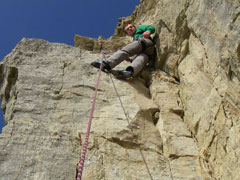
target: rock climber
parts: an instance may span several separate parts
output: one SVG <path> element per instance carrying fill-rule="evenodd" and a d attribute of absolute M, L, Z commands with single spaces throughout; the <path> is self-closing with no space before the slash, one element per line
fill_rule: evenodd
<path fill-rule="evenodd" d="M 149 25 L 141 25 L 137 28 L 132 24 L 127 24 L 124 28 L 124 30 L 127 36 L 133 37 L 133 42 L 132 42 L 116 52 L 105 61 L 95 61 L 91 63 L 91 65 L 99 69 L 102 62 L 102 70 L 105 71 L 110 71 L 116 66 L 125 60 L 130 61 L 132 62 L 131 63 L 125 70 L 118 71 L 118 73 L 117 78 L 122 79 L 124 79 L 134 77 L 139 73 L 150 60 L 151 55 L 154 53 L 154 44 L 152 38 L 149 36 L 154 33 L 155 33 L 155 29 L 153 26 Z M 134 55 L 136 55 L 136 57 L 131 61 L 130 57 Z"/>

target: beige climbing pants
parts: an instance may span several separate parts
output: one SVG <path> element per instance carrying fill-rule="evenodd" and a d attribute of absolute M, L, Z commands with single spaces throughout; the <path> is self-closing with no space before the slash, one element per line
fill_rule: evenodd
<path fill-rule="evenodd" d="M 152 55 L 154 51 L 154 47 L 153 42 L 149 39 L 140 39 L 140 40 L 132 42 L 120 50 L 119 50 L 116 52 L 105 61 L 111 66 L 109 67 L 113 68 L 128 58 L 134 55 L 137 55 L 135 59 L 132 62 L 130 66 L 131 67 L 133 68 L 134 72 L 134 76 L 138 74 L 144 67 L 149 61 L 149 55 Z M 144 41 L 144 43 L 146 47 L 143 53 L 143 49 L 141 41 Z"/>

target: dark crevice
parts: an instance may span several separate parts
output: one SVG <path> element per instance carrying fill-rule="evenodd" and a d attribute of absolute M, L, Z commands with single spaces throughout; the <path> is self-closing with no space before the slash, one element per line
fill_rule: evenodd
<path fill-rule="evenodd" d="M 1 99 L 2 103 L 1 106 L 3 113 L 5 113 L 7 106 L 8 102 L 12 100 L 10 99 L 17 99 L 16 87 L 15 86 L 16 82 L 18 78 L 18 70 L 16 67 L 10 66 L 4 66 L 4 68 L 2 64 L 1 71 L 1 91 L 3 92 L 1 95 Z M 9 118 L 4 120 L 5 121 L 4 124 L 6 125 L 8 120 L 12 118 L 12 114 L 9 114 Z M 10 103 L 13 104 L 8 108 L 13 108 L 13 106 L 14 102 Z"/>
<path fill-rule="evenodd" d="M 181 117 L 182 119 L 184 116 L 184 111 L 181 109 L 170 109 L 170 113 L 171 112 Z"/>
<path fill-rule="evenodd" d="M 115 143 L 121 146 L 122 147 L 123 147 L 127 149 L 135 149 L 140 147 L 140 144 L 130 141 L 125 141 L 127 140 L 123 141 L 125 140 L 120 140 L 120 138 L 114 137 L 113 137 L 109 140 L 112 141 L 114 143 Z"/>
<path fill-rule="evenodd" d="M 126 149 L 138 149 L 140 148 L 140 144 L 136 142 L 133 142 L 129 140 L 121 140 L 120 138 L 116 137 L 107 138 L 103 136 L 100 136 L 103 138 L 113 143 L 115 143 L 122 147 Z"/>
<path fill-rule="evenodd" d="M 180 155 L 182 156 L 174 154 L 170 154 L 169 157 L 169 159 L 173 160 L 176 159 L 183 157 L 195 157 L 197 156 L 191 155 Z"/>
<path fill-rule="evenodd" d="M 233 19 L 232 23 L 234 24 L 240 15 L 240 13 L 239 11 Z"/>
<path fill-rule="evenodd" d="M 8 101 L 10 97 L 10 93 L 12 89 L 12 88 L 15 84 L 18 77 L 18 69 L 15 67 L 8 67 L 7 76 L 6 81 L 7 79 L 7 82 L 4 93 L 6 101 Z"/>
<path fill-rule="evenodd" d="M 240 43 L 239 43 L 236 51 L 238 59 L 239 64 L 240 62 Z"/>

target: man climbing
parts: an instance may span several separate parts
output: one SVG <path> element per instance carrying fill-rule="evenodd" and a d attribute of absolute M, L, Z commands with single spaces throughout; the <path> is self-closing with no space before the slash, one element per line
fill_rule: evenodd
<path fill-rule="evenodd" d="M 125 32 L 127 36 L 133 37 L 133 42 L 132 42 L 120 50 L 116 52 L 105 61 L 96 61 L 91 63 L 91 65 L 99 69 L 102 62 L 102 70 L 106 70 L 109 71 L 119 64 L 125 60 L 130 61 L 129 57 L 134 56 L 132 55 L 137 55 L 132 61 L 130 66 L 129 66 L 124 70 L 118 71 L 117 78 L 124 79 L 136 76 L 144 67 L 150 60 L 150 56 L 154 53 L 154 44 L 150 36 L 152 34 L 155 32 L 155 28 L 153 26 L 149 25 L 140 25 L 137 29 L 134 25 L 130 24 L 127 24 L 124 29 Z"/>

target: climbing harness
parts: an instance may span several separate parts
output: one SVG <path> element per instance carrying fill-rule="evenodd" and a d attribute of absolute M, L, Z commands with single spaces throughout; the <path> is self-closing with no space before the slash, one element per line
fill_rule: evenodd
<path fill-rule="evenodd" d="M 149 38 L 152 42 L 154 44 L 150 45 L 147 45 L 145 41 L 144 42 L 144 38 L 139 38 L 138 40 L 141 44 L 142 48 L 142 52 L 146 54 L 149 58 L 149 62 L 144 66 L 148 68 L 153 68 L 154 66 L 157 54 L 155 44 L 156 46 L 156 36 L 153 38 L 149 37 Z M 149 54 L 146 50 L 149 48 L 150 48 L 153 47 L 153 52 Z"/>
<path fill-rule="evenodd" d="M 87 150 L 88 142 L 90 131 L 93 115 L 94 109 L 95 108 L 97 92 L 100 80 L 101 73 L 102 67 L 102 62 L 99 69 L 97 81 L 94 94 L 94 98 L 92 104 L 92 106 L 89 119 L 88 124 L 88 126 L 86 134 L 84 143 L 82 152 L 81 157 L 81 158 L 78 165 L 79 165 L 77 175 L 77 180 L 81 180 L 82 175 L 83 171 L 84 163 L 86 155 Z"/>
<path fill-rule="evenodd" d="M 99 85 L 102 68 L 103 65 L 102 62 L 99 69 L 97 81 L 95 89 L 94 97 L 91 110 L 89 119 L 88 124 L 88 126 L 82 151 L 81 158 L 79 162 L 77 172 L 77 176 L 76 180 L 81 180 L 83 171 L 84 163 L 86 156 L 87 149 L 89 136 L 90 132 L 91 125 L 93 116 L 94 108 L 95 108 L 97 92 Z M 114 75 L 110 74 L 109 73 L 110 78 L 117 96 L 120 102 L 124 114 L 129 126 L 130 132 L 131 130 L 132 135 L 134 135 L 134 133 L 131 127 L 130 126 L 130 122 L 127 114 L 124 107 L 121 99 L 114 82 L 112 76 Z M 148 173 L 151 180 L 153 180 L 153 178 L 150 171 L 144 156 L 142 151 L 143 150 L 139 149 L 141 156 L 146 167 Z M 104 53 L 103 55 L 103 59 L 106 60 Z"/>

